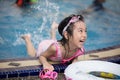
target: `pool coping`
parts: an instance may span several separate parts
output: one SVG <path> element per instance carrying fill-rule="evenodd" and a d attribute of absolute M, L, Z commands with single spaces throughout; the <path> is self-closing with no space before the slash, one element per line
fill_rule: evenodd
<path fill-rule="evenodd" d="M 12 59 L 0 60 L 0 78 L 17 77 L 30 76 L 39 75 L 39 73 L 42 69 L 42 66 L 39 61 L 38 58 L 19 58 L 15 59 Z M 120 45 L 116 45 L 118 46 L 114 46 L 100 49 L 89 51 L 85 53 L 86 55 L 79 56 L 78 60 L 80 61 L 85 60 L 89 60 L 93 59 L 97 60 L 101 60 L 113 62 L 120 62 Z M 54 67 L 55 65 L 55 70 L 58 72 L 64 72 L 64 69 L 69 65 L 65 64 L 61 64 L 57 62 L 53 62 L 49 61 Z M 16 65 L 14 66 L 12 65 L 8 65 L 11 63 L 20 63 L 20 65 Z M 106 54 L 104 53 L 109 54 L 105 56 L 102 55 Z M 111 56 L 107 56 L 109 55 L 110 55 Z"/>
<path fill-rule="evenodd" d="M 97 59 L 100 60 L 98 59 L 103 60 L 107 60 L 108 58 L 112 58 L 110 59 L 118 57 L 119 59 L 120 57 L 120 45 L 116 45 L 118 46 L 113 46 L 105 48 L 95 50 L 89 51 L 85 53 L 86 55 L 79 56 L 78 60 L 84 60 Z M 12 59 L 0 60 L 0 70 L 6 68 L 15 68 L 29 66 L 34 66 L 41 65 L 38 59 L 39 58 L 31 57 L 29 58 L 22 58 Z M 21 63 L 21 65 L 19 66 L 12 66 L 8 65 L 11 63 Z M 105 55 L 104 53 L 106 53 L 110 55 L 102 56 L 98 57 L 97 54 L 98 54 L 102 55 L 100 54 Z M 50 61 L 51 64 L 60 64 L 57 62 L 52 62 Z M 117 54 L 112 54 L 115 53 Z M 30 64 L 33 63 L 35 64 Z M 7 67 L 8 66 L 10 67 Z"/>
<path fill-rule="evenodd" d="M 120 60 L 120 45 L 116 45 L 118 46 L 113 46 L 105 48 L 94 50 L 86 52 L 86 55 L 83 55 L 79 56 L 79 60 L 92 60 L 90 59 L 103 60 L 113 62 L 115 62 L 114 59 L 118 59 L 119 62 Z"/>

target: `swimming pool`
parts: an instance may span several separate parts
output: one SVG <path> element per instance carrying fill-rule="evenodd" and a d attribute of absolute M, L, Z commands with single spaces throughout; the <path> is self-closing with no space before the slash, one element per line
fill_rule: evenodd
<path fill-rule="evenodd" d="M 77 1 L 69 0 L 38 0 L 38 3 L 27 7 L 25 8 L 19 8 L 13 5 L 15 1 L 16 0 L 0 0 L 0 59 L 4 59 L 23 58 L 27 58 L 29 57 L 27 54 L 24 41 L 19 37 L 23 34 L 30 33 L 32 36 L 32 41 L 35 47 L 37 48 L 39 42 L 44 39 L 49 39 L 50 37 L 49 30 L 50 32 L 50 26 L 52 22 L 52 21 L 56 21 L 58 23 L 66 16 L 70 15 L 68 14 L 78 13 L 79 11 L 84 9 L 88 7 L 92 2 L 92 0 L 75 0 Z M 120 37 L 119 39 L 120 33 L 120 13 L 119 9 L 120 5 L 120 0 L 117 0 L 117 2 L 113 0 L 106 0 L 106 3 L 103 5 L 110 11 L 100 11 L 92 13 L 86 16 L 85 19 L 87 25 L 88 33 L 88 38 L 85 45 L 86 51 L 94 50 L 103 48 L 120 44 Z M 60 36 L 57 32 L 57 39 L 60 39 Z"/>

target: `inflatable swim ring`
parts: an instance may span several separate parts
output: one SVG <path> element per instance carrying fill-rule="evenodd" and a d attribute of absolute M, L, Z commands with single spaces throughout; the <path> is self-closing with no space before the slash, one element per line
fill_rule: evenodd
<path fill-rule="evenodd" d="M 89 60 L 87 61 L 81 61 L 71 64 L 66 68 L 64 73 L 66 77 L 67 80 L 107 80 L 105 79 L 109 80 L 107 79 L 112 80 L 120 80 L 120 65 L 118 64 L 105 61 L 93 60 Z"/>

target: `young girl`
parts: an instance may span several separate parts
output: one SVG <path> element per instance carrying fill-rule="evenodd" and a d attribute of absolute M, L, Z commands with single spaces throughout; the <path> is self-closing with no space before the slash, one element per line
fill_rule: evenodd
<path fill-rule="evenodd" d="M 62 20 L 58 27 L 58 30 L 59 32 L 62 37 L 62 39 L 57 41 L 58 40 L 53 39 L 49 40 L 45 40 L 40 43 L 38 49 L 37 53 L 32 45 L 31 41 L 29 36 L 25 36 L 23 37 L 26 43 L 27 47 L 28 53 L 33 56 L 39 57 L 39 59 L 41 63 L 42 64 L 44 69 L 54 70 L 54 67 L 47 61 L 49 60 L 62 62 L 60 63 L 67 63 L 71 61 L 73 62 L 77 61 L 78 56 L 83 55 L 84 53 L 84 49 L 83 45 L 87 37 L 86 30 L 86 26 L 84 22 L 83 16 L 81 15 L 72 15 L 67 17 L 63 20 Z"/>

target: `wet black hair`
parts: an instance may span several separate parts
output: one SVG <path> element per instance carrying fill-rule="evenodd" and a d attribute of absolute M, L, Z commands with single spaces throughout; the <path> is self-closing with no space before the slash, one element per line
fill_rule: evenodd
<path fill-rule="evenodd" d="M 69 22 L 72 18 L 72 17 L 76 17 L 74 16 L 78 17 L 79 16 L 79 20 L 83 22 L 84 22 L 84 17 L 82 15 L 77 15 L 73 14 L 63 19 L 60 23 L 58 27 L 58 31 L 59 33 L 62 37 L 62 39 L 60 40 L 64 46 L 65 43 L 67 43 L 67 41 L 64 36 L 63 34 L 63 30 L 65 27 Z M 68 32 L 69 36 L 72 36 L 73 32 L 73 24 L 75 23 L 71 23 L 66 30 Z"/>
<path fill-rule="evenodd" d="M 84 19 L 82 15 L 77 15 L 73 14 L 67 17 L 61 21 L 58 27 L 59 34 L 62 36 L 64 35 L 62 35 L 64 27 L 68 24 L 72 17 L 76 16 L 80 16 L 79 20 L 84 22 Z M 68 29 L 70 28 L 69 26 Z M 70 24 L 70 26 L 71 26 L 71 25 Z M 66 29 L 66 31 L 67 31 L 67 30 Z"/>

